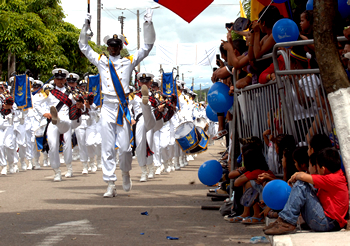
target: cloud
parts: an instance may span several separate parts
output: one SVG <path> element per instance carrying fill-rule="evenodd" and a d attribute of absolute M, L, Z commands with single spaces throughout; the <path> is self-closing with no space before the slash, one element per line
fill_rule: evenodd
<path fill-rule="evenodd" d="M 212 4 L 190 23 L 188 23 L 171 11 L 163 7 L 154 10 L 153 19 L 157 37 L 157 42 L 180 43 L 203 43 L 216 42 L 219 48 L 222 39 L 226 39 L 226 34 L 225 23 L 232 22 L 238 17 L 239 9 L 239 0 L 216 0 Z M 152 0 L 131 0 L 129 1 L 102 1 L 103 7 L 101 14 L 101 44 L 104 36 L 117 33 L 121 33 L 121 26 L 118 20 L 118 16 L 124 15 L 124 32 L 129 42 L 128 48 L 132 54 L 136 51 L 137 43 L 137 19 L 135 14 L 138 8 L 141 13 L 148 7 L 160 6 Z M 199 89 L 200 84 L 207 87 L 211 85 L 212 66 L 180 66 L 180 78 L 184 74 L 186 85 L 190 88 L 192 82 L 192 78 L 194 78 L 195 89 Z M 87 5 L 82 5 L 81 1 L 61 0 L 63 9 L 67 16 L 65 20 L 73 24 L 80 29 L 83 25 L 87 10 Z M 141 71 L 146 71 L 158 75 L 160 67 L 156 60 L 156 47 L 151 52 L 151 54 L 141 64 Z M 97 32 L 97 0 L 91 0 L 91 8 L 92 20 L 91 27 L 94 34 L 93 41 L 96 42 Z M 141 30 L 140 37 L 141 46 L 143 41 L 143 14 L 140 15 L 140 26 Z M 173 66 L 162 66 L 167 73 L 172 70 Z M 121 8 L 126 8 L 131 10 L 117 10 L 116 7 Z"/>

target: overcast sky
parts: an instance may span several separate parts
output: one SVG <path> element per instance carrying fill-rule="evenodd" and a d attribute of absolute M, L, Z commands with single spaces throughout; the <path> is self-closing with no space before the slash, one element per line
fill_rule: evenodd
<path fill-rule="evenodd" d="M 103 38 L 107 35 L 111 35 L 121 32 L 121 26 L 118 17 L 122 15 L 127 18 L 124 21 L 124 33 L 130 43 L 127 47 L 131 55 L 136 51 L 137 43 L 137 21 L 136 10 L 140 10 L 141 41 L 141 46 L 143 42 L 143 29 L 142 31 L 144 10 L 148 7 L 153 7 L 160 6 L 160 8 L 154 9 L 153 17 L 153 21 L 156 33 L 156 42 L 169 43 L 191 43 L 195 44 L 206 43 L 217 43 L 218 48 L 222 40 L 226 38 L 226 34 L 225 23 L 232 22 L 238 17 L 239 11 L 239 0 L 216 0 L 189 24 L 174 13 L 158 4 L 152 0 L 131 0 L 125 1 L 117 0 L 113 1 L 101 0 L 102 4 L 101 31 L 101 45 Z M 196 91 L 202 84 L 202 89 L 211 86 L 211 80 L 212 68 L 216 65 L 212 63 L 212 66 L 180 66 L 180 78 L 184 73 L 184 79 L 188 88 L 190 88 L 193 77 Z M 65 21 L 72 23 L 78 28 L 82 28 L 87 11 L 87 1 L 79 0 L 61 0 L 62 6 L 66 16 Z M 159 64 L 156 58 L 156 44 L 150 54 L 141 64 L 141 71 L 159 75 Z M 94 33 L 92 40 L 96 42 L 97 0 L 90 0 L 92 19 L 91 27 Z M 173 66 L 168 65 L 163 66 L 164 72 L 171 72 Z M 115 8 L 125 8 L 129 10 L 119 10 Z"/>

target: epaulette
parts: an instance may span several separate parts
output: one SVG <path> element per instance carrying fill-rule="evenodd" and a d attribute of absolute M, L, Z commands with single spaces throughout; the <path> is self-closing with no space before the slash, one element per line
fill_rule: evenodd
<path fill-rule="evenodd" d="M 129 94 L 129 100 L 133 100 L 135 96 L 133 92 Z"/>
<path fill-rule="evenodd" d="M 103 53 L 99 55 L 98 60 L 99 61 L 100 60 L 102 56 L 106 56 L 108 58 L 106 54 L 104 53 Z"/>
<path fill-rule="evenodd" d="M 126 59 L 130 60 L 131 64 L 133 61 L 133 55 L 125 57 Z"/>

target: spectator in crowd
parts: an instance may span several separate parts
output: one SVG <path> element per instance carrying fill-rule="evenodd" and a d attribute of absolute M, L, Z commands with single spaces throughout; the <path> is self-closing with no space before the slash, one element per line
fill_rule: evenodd
<path fill-rule="evenodd" d="M 310 157 L 313 153 L 317 153 L 316 154 L 320 151 L 325 148 L 332 147 L 332 144 L 328 136 L 324 134 L 315 134 L 311 139 L 308 145 L 308 154 Z"/>
<path fill-rule="evenodd" d="M 242 186 L 245 193 L 243 196 L 244 198 L 246 195 L 244 211 L 241 215 L 234 217 L 231 222 L 235 223 L 239 222 L 249 224 L 263 223 L 265 218 L 260 215 L 260 208 L 259 204 L 255 201 L 258 197 L 262 190 L 262 185 L 256 182 L 258 178 L 259 174 L 266 173 L 272 176 L 275 176 L 269 169 L 261 150 L 256 148 L 254 149 L 249 149 L 243 153 L 243 159 L 245 167 L 247 171 L 236 179 L 233 186 L 238 187 Z M 250 210 L 251 206 L 255 212 L 251 218 L 250 216 Z M 249 188 L 253 188 L 249 190 Z"/>
<path fill-rule="evenodd" d="M 309 163 L 308 148 L 309 147 L 303 146 L 301 147 L 297 147 L 294 151 L 292 155 L 297 171 L 302 172 L 300 171 L 307 172 L 308 172 Z"/>
<path fill-rule="evenodd" d="M 273 6 L 267 6 L 263 8 L 259 14 L 260 21 L 258 23 L 257 21 L 253 22 L 251 28 L 253 33 L 250 40 L 248 53 L 250 64 L 255 67 L 258 75 L 263 71 L 272 63 L 272 59 L 263 60 L 258 62 L 256 60 L 260 58 L 265 54 L 272 53 L 273 47 L 276 43 L 273 37 L 272 33 L 272 29 L 275 23 L 283 17 L 280 13 L 277 7 Z"/>
<path fill-rule="evenodd" d="M 316 161 L 317 165 L 317 174 L 308 174 L 304 172 L 298 172 L 293 175 L 288 182 L 292 187 L 289 198 L 284 208 L 279 214 L 278 220 L 264 228 L 267 235 L 275 235 L 286 234 L 295 232 L 297 223 L 300 213 L 311 230 L 323 232 L 332 231 L 337 231 L 343 228 L 347 225 L 347 221 L 344 219 L 347 213 L 349 206 L 349 197 L 347 183 L 346 179 L 341 169 L 341 163 L 339 154 L 337 150 L 333 148 L 326 148 L 317 153 Z M 309 184 L 311 184 L 318 190 L 317 193 Z"/>
<path fill-rule="evenodd" d="M 295 144 L 295 140 L 293 136 L 284 134 L 279 134 L 276 138 L 275 147 L 277 155 L 278 154 L 280 162 L 282 166 L 283 170 L 283 180 L 287 181 L 297 170 L 294 164 L 293 157 L 292 159 L 292 154 L 295 149 L 296 145 Z"/>

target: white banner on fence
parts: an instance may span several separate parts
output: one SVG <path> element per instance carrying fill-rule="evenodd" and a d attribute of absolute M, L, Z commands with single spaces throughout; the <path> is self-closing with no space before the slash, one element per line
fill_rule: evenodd
<path fill-rule="evenodd" d="M 157 59 L 156 59 L 159 64 L 166 65 L 190 65 L 209 66 L 215 62 L 215 56 L 218 49 L 218 45 L 213 43 L 207 44 L 189 44 L 185 43 L 179 44 L 180 43 L 175 44 L 165 43 L 157 43 L 156 46 L 157 46 L 156 55 Z"/>

